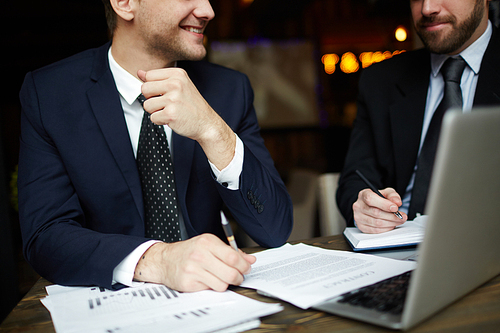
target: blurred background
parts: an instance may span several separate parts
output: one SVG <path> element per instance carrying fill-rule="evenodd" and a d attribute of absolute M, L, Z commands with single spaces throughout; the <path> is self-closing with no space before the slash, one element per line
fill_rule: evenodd
<path fill-rule="evenodd" d="M 299 204 L 309 200 L 308 206 L 317 206 L 312 197 L 317 192 L 308 192 L 299 184 L 306 175 L 338 174 L 342 167 L 356 110 L 357 81 L 361 72 L 372 64 L 421 46 L 411 27 L 407 0 L 210 0 L 217 16 L 208 26 L 205 39 L 208 60 L 242 71 L 250 77 L 255 93 L 255 105 L 265 142 L 279 171 L 290 190 L 298 215 Z M 103 6 L 100 0 L 52 0 L 40 1 L 7 1 L 2 12 L 4 75 L 5 81 L 0 102 L 0 247 L 1 287 L 0 322 L 39 277 L 23 259 L 16 207 L 16 168 L 18 155 L 20 106 L 18 95 L 24 76 L 28 72 L 89 48 L 100 46 L 108 40 Z M 302 238 L 322 235 L 322 228 L 318 222 L 318 210 L 309 210 L 311 223 Z M 498 17 L 498 1 L 492 5 L 495 11 L 494 18 Z"/>

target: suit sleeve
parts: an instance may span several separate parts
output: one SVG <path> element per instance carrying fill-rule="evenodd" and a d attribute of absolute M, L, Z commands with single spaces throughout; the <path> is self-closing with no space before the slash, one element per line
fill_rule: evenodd
<path fill-rule="evenodd" d="M 243 81 L 241 86 L 243 99 L 243 110 L 241 118 L 236 122 L 229 122 L 229 124 L 241 139 L 244 145 L 244 155 L 243 168 L 241 173 L 239 190 L 232 191 L 220 186 L 218 188 L 222 198 L 237 221 L 247 234 L 260 245 L 266 247 L 273 247 L 280 246 L 285 243 L 292 230 L 293 218 L 292 203 L 286 188 L 282 181 L 280 176 L 275 167 L 272 159 L 264 144 L 253 105 L 253 91 L 246 76 L 241 76 Z"/>

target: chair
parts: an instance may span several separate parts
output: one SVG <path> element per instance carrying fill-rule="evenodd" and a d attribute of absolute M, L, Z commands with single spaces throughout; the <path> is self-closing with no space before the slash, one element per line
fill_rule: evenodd
<path fill-rule="evenodd" d="M 293 216 L 294 224 L 291 235 L 289 236 L 288 241 L 312 238 L 314 235 L 314 231 L 317 209 L 317 181 L 319 173 L 315 171 L 306 169 L 297 169 L 299 168 L 290 170 L 289 179 L 287 183 L 287 188 L 292 200 L 293 208 Z"/>
<path fill-rule="evenodd" d="M 342 233 L 346 226 L 345 220 L 338 209 L 336 202 L 336 192 L 340 173 L 323 173 L 318 178 L 318 194 L 320 230 L 322 236 L 337 235 Z"/>

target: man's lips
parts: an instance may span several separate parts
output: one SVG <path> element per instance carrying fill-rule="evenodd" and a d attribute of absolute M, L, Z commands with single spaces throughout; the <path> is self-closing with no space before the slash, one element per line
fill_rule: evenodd
<path fill-rule="evenodd" d="M 203 30 L 204 30 L 203 28 L 188 26 L 184 26 L 181 28 L 189 32 L 191 32 L 197 34 L 203 34 Z"/>
<path fill-rule="evenodd" d="M 420 29 L 430 31 L 434 31 L 438 30 L 451 23 L 450 21 L 437 21 L 433 20 L 431 21 L 425 20 L 427 21 L 421 21 L 419 24 Z"/>

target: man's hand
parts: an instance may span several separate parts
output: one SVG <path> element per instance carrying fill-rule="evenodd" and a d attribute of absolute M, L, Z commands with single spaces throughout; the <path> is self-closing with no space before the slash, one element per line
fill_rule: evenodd
<path fill-rule="evenodd" d="M 365 233 L 380 233 L 392 230 L 397 226 L 402 224 L 407 220 L 407 216 L 405 213 L 401 213 L 404 219 L 400 219 L 394 214 L 402 204 L 401 198 L 397 192 L 390 187 L 380 191 L 386 198 L 382 198 L 370 189 L 365 189 L 359 192 L 358 199 L 353 205 L 354 220 L 359 230 Z"/>
<path fill-rule="evenodd" d="M 143 81 L 142 92 L 147 99 L 143 105 L 144 109 L 151 114 L 151 121 L 158 125 L 167 125 L 178 134 L 195 140 L 200 144 L 209 160 L 220 170 L 224 169 L 231 161 L 234 155 L 236 143 L 236 137 L 234 133 L 221 117 L 216 113 L 199 92 L 185 71 L 180 68 L 164 68 L 146 72 L 141 70 L 137 71 L 139 78 Z"/>
<path fill-rule="evenodd" d="M 240 285 L 243 281 L 243 275 L 250 272 L 251 266 L 256 260 L 254 256 L 235 250 L 223 242 L 217 237 L 211 234 L 203 234 L 187 240 L 174 243 L 156 243 L 147 250 L 135 268 L 135 280 L 163 284 L 175 290 L 189 292 L 211 289 L 218 291 L 225 291 L 229 285 Z"/>

